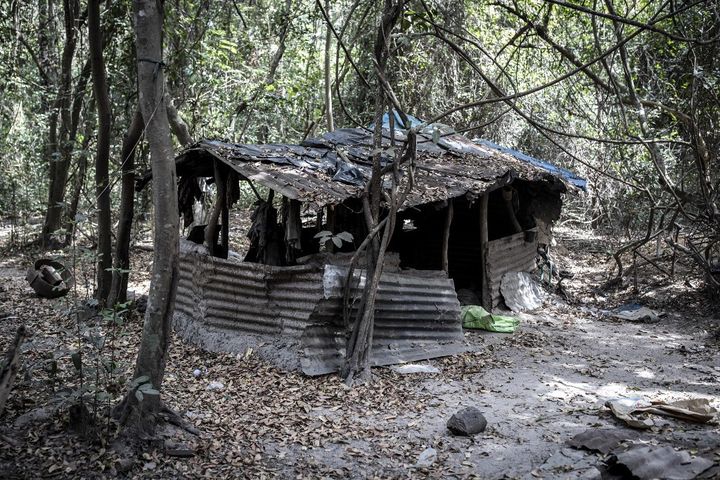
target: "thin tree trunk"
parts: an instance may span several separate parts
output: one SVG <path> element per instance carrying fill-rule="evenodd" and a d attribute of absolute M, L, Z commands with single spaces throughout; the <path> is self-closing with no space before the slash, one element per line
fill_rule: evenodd
<path fill-rule="evenodd" d="M 76 33 L 77 23 L 79 16 L 79 3 L 75 0 L 63 1 L 64 9 L 64 19 L 65 41 L 62 54 L 60 76 L 58 87 L 57 96 L 50 115 L 50 133 L 46 152 L 50 166 L 49 171 L 49 179 L 48 202 L 45 220 L 41 236 L 43 246 L 55 246 L 56 242 L 51 241 L 53 233 L 61 228 L 63 223 L 63 205 L 70 161 L 69 155 L 63 155 L 61 151 L 68 146 L 66 142 L 74 141 L 74 138 L 70 138 L 72 117 L 71 111 L 72 71 L 73 60 L 77 42 Z M 51 8 L 49 10 L 47 24 L 53 24 Z M 41 30 L 46 29 L 47 25 L 41 25 Z M 60 129 L 58 139 L 58 116 Z M 51 49 L 52 45 L 47 46 Z"/>
<path fill-rule="evenodd" d="M 120 206 L 112 282 L 107 305 L 111 307 L 118 303 L 124 303 L 127 298 L 127 287 L 129 272 L 129 265 L 131 230 L 134 213 L 135 167 L 134 162 L 136 147 L 140 140 L 144 127 L 144 122 L 140 110 L 136 111 L 124 137 L 120 156 L 122 177 Z"/>
<path fill-rule="evenodd" d="M 393 178 L 393 188 L 387 221 L 381 239 L 374 238 L 370 241 L 366 258 L 366 278 L 362 301 L 346 348 L 345 362 L 342 373 L 346 384 L 351 385 L 359 374 L 360 381 L 369 381 L 371 377 L 370 373 L 371 353 L 374 324 L 375 302 L 383 267 L 385 252 L 393 231 L 397 207 L 396 200 L 397 194 L 396 177 Z M 382 147 L 382 118 L 385 106 L 385 91 L 382 80 L 389 53 L 388 44 L 391 32 L 403 8 L 404 1 L 385 0 L 383 13 L 377 35 L 374 51 L 378 76 L 377 84 L 378 88 L 375 107 L 375 128 L 372 142 L 377 151 Z M 380 205 L 382 194 L 382 184 L 383 170 L 381 164 L 381 153 L 377 152 L 373 157 L 372 173 L 363 199 L 366 222 L 368 231 L 372 232 L 380 222 Z M 396 170 L 398 165 L 397 160 L 395 164 Z"/>
<path fill-rule="evenodd" d="M 97 283 L 96 298 L 101 305 L 105 304 L 110 291 L 112 279 L 111 214 L 109 176 L 109 165 L 111 117 L 107 78 L 102 50 L 102 34 L 100 22 L 100 6 L 101 0 L 89 0 L 88 5 L 88 40 L 91 60 L 93 87 L 94 96 L 97 110 L 98 120 L 97 150 L 95 168 L 96 197 L 98 213 L 97 240 Z"/>
<path fill-rule="evenodd" d="M 330 25 L 326 25 L 325 47 L 324 58 L 324 90 L 327 126 L 328 131 L 334 131 L 333 107 L 332 100 L 332 86 L 330 62 L 331 59 L 332 33 Z M 330 4 L 330 0 L 325 0 L 325 9 L 329 17 Z"/>
<path fill-rule="evenodd" d="M 164 76 L 162 65 L 162 40 L 163 18 L 162 4 L 154 0 L 134 0 L 134 8 L 138 77 L 139 103 L 146 126 L 146 133 L 151 153 L 153 181 L 154 229 L 154 258 L 148 303 L 134 377 L 145 379 L 156 391 L 161 392 L 171 332 L 171 325 L 178 275 L 178 232 L 179 224 L 174 157 L 169 124 L 163 98 Z M 119 407 L 121 419 L 127 426 L 131 420 L 137 421 L 137 427 L 144 429 L 151 428 L 161 405 L 159 395 L 145 395 L 140 402 L 134 392 L 130 392 Z"/>
<path fill-rule="evenodd" d="M 76 173 L 73 191 L 67 211 L 65 244 L 69 245 L 72 241 L 77 222 L 77 214 L 83 187 L 84 187 L 88 161 L 86 151 L 87 153 L 94 126 L 90 121 L 87 121 L 84 134 L 83 141 L 80 147 L 82 154 L 78 156 Z M 92 111 L 93 107 L 88 107 L 88 111 Z"/>
<path fill-rule="evenodd" d="M 181 145 L 186 148 L 191 146 L 194 142 L 189 132 L 189 128 L 187 124 L 179 114 L 173 103 L 169 93 L 166 93 L 165 97 L 166 109 L 169 123 L 173 133 Z"/>

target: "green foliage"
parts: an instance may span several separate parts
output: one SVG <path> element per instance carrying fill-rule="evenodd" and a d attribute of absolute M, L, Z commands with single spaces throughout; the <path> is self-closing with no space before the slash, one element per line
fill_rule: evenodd
<path fill-rule="evenodd" d="M 603 211 L 588 211 L 590 217 L 600 216 L 612 226 L 627 224 L 620 216 L 637 223 L 649 195 L 660 204 L 673 198 L 659 180 L 649 149 L 637 139 L 661 138 L 667 141 L 656 146 L 669 179 L 692 199 L 702 197 L 706 183 L 717 189 L 719 139 L 718 128 L 720 70 L 716 12 L 711 8 L 690 8 L 653 26 L 662 31 L 644 31 L 626 43 L 627 73 L 617 48 L 599 61 L 588 63 L 637 30 L 637 25 L 620 23 L 538 0 L 487 2 L 437 0 L 425 2 L 408 1 L 391 39 L 388 79 L 402 106 L 411 114 L 426 119 L 462 104 L 500 96 L 483 78 L 483 74 L 507 95 L 542 86 L 584 64 L 583 70 L 562 81 L 507 103 L 498 101 L 455 111 L 441 120 L 470 136 L 487 138 L 570 168 L 589 178 L 592 188 L 588 202 Z M 168 90 L 195 139 L 218 138 L 239 142 L 296 142 L 324 132 L 323 64 L 326 26 L 314 0 L 268 0 L 226 3 L 181 0 L 166 5 L 165 64 Z M 59 113 L 55 105 L 63 41 L 62 4 L 48 3 L 26 5 L 1 18 L 0 89 L 0 217 L 41 215 L 46 204 L 49 165 L 58 155 L 48 146 L 50 127 Z M 373 48 L 381 4 L 345 0 L 331 3 L 329 17 L 354 61 L 354 68 L 334 38 L 331 55 L 335 123 L 339 128 L 370 124 L 375 92 Z M 129 3 L 115 1 L 101 12 L 108 40 L 105 47 L 113 115 L 113 202 L 118 202 L 119 143 L 136 107 L 134 46 Z M 76 138 L 71 138 L 72 163 L 66 192 L 71 192 L 80 160 L 94 157 L 95 118 L 87 85 Z M 651 1 L 610 4 L 617 15 L 644 24 L 669 13 L 672 5 Z M 80 21 L 72 74 L 74 87 L 87 60 L 86 25 Z M 86 174 L 79 209 L 91 218 L 94 204 L 91 166 Z M 640 109 L 628 100 L 631 86 L 643 100 L 655 102 Z M 145 145 L 139 145 L 138 171 L 148 167 Z M 711 155 L 698 163 L 699 139 Z M 701 202 L 693 201 L 690 210 L 703 214 Z M 438 31 L 456 45 L 455 49 L 438 37 Z M 607 4 L 592 4 L 606 13 Z M 701 43 L 683 40 L 698 35 Z M 683 114 L 692 116 L 692 124 L 683 121 Z M 37 27 L 46 14 L 48 18 L 42 29 Z M 138 208 L 147 208 L 140 197 Z"/>

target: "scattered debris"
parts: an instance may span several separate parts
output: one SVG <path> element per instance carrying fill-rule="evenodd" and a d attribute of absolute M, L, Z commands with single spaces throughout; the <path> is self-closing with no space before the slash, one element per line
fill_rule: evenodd
<path fill-rule="evenodd" d="M 678 480 L 689 480 L 694 479 L 714 465 L 712 461 L 700 456 L 692 456 L 689 452 L 675 449 L 668 445 L 661 446 L 637 445 L 615 455 L 614 464 L 625 468 L 635 477 L 641 480 L 647 480 L 659 478 Z"/>
<path fill-rule="evenodd" d="M 664 313 L 658 313 L 637 303 L 628 303 L 617 308 L 610 314 L 614 317 L 623 320 L 635 322 L 641 322 L 650 323 L 657 322 L 659 318 L 665 315 Z"/>
<path fill-rule="evenodd" d="M 69 291 L 72 284 L 72 276 L 67 268 L 61 263 L 57 261 L 49 259 L 40 259 L 35 262 L 34 266 L 29 268 L 26 275 L 26 280 L 36 293 L 42 297 L 47 298 L 57 298 L 66 295 Z"/>
<path fill-rule="evenodd" d="M 621 398 L 607 401 L 605 405 L 609 408 L 615 416 L 634 428 L 646 429 L 655 425 L 651 418 L 640 419 L 635 415 L 639 413 L 647 413 L 671 417 L 695 423 L 707 423 L 713 420 L 718 410 L 711 406 L 709 400 L 703 398 L 684 400 L 668 403 L 660 401 L 649 402 L 639 398 Z"/>
<path fill-rule="evenodd" d="M 637 433 L 633 431 L 614 429 L 608 429 L 592 428 L 578 434 L 566 442 L 570 446 L 577 449 L 583 449 L 607 455 L 613 451 L 624 442 L 630 440 L 637 438 Z"/>
<path fill-rule="evenodd" d="M 423 468 L 427 468 L 433 465 L 437 458 L 437 452 L 433 447 L 428 447 L 420 454 L 416 463 L 416 467 Z"/>
<path fill-rule="evenodd" d="M 440 369 L 434 366 L 426 364 L 404 364 L 400 365 L 391 366 L 390 369 L 398 373 L 404 374 L 421 373 L 440 373 Z"/>
<path fill-rule="evenodd" d="M 544 292 L 530 274 L 523 272 L 511 272 L 503 275 L 500 289 L 506 305 L 512 310 L 516 312 L 531 311 L 543 306 L 545 296 Z"/>
<path fill-rule="evenodd" d="M 185 445 L 179 444 L 170 443 L 165 445 L 164 452 L 167 456 L 187 458 L 195 456 L 195 450 Z"/>
<path fill-rule="evenodd" d="M 480 329 L 498 333 L 513 333 L 519 325 L 519 320 L 515 317 L 491 314 L 485 310 L 482 306 L 476 305 L 469 305 L 462 308 L 461 315 L 463 323 L 463 328 L 470 329 Z"/>
<path fill-rule="evenodd" d="M 456 435 L 471 436 L 484 431 L 487 425 L 487 421 L 482 413 L 476 407 L 466 407 L 453 415 L 447 423 L 447 427 L 452 433 Z"/>
<path fill-rule="evenodd" d="M 530 475 L 535 478 L 551 478 L 555 480 L 599 480 L 603 478 L 601 472 L 596 465 L 598 463 L 596 457 L 568 448 L 563 448 L 554 453 L 539 467 L 531 472 Z"/>

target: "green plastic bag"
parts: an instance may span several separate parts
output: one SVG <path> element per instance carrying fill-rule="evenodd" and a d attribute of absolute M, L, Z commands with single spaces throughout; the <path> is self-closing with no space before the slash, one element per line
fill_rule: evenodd
<path fill-rule="evenodd" d="M 469 305 L 462 308 L 461 316 L 463 324 L 463 328 L 472 329 L 481 329 L 493 332 L 502 333 L 513 333 L 519 325 L 519 321 L 516 317 L 489 314 L 482 306 L 474 305 Z"/>

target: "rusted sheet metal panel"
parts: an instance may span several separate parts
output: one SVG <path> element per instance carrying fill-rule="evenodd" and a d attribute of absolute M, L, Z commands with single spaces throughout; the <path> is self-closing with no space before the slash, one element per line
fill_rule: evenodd
<path fill-rule="evenodd" d="M 204 328 L 223 335 L 259 335 L 274 342 L 283 338 L 307 374 L 316 375 L 335 371 L 344 356 L 345 330 L 342 319 L 342 285 L 348 268 L 330 265 L 318 266 L 274 267 L 257 264 L 233 262 L 195 253 L 180 253 L 180 274 L 175 311 L 193 326 L 188 330 L 196 336 Z M 452 281 L 439 272 L 415 273 L 384 273 L 381 279 L 376 305 L 373 358 L 374 365 L 383 365 L 449 355 L 464 351 L 464 340 L 460 318 L 460 308 Z M 364 279 L 362 270 L 357 270 L 353 296 L 361 296 Z"/>
<path fill-rule="evenodd" d="M 319 205 L 336 204 L 346 199 L 359 196 L 371 173 L 371 158 L 374 150 L 371 134 L 361 129 L 341 129 L 300 145 L 269 144 L 265 145 L 243 145 L 204 140 L 182 153 L 176 162 L 178 175 L 212 174 L 207 165 L 213 157 L 226 164 L 243 176 L 278 192 L 290 198 Z M 444 136 L 440 147 L 428 139 L 418 142 L 414 188 L 401 209 L 421 204 L 464 195 L 475 196 L 511 182 L 517 178 L 529 181 L 543 182 L 553 189 L 563 193 L 566 189 L 563 180 L 543 169 L 487 146 L 475 144 L 459 134 Z M 384 146 L 390 146 L 389 137 L 384 139 Z M 383 161 L 388 162 L 393 159 L 384 157 Z"/>
<path fill-rule="evenodd" d="M 373 347 L 371 359 L 373 365 L 385 365 L 457 354 L 465 350 L 460 314 L 460 307 L 452 280 L 445 278 L 441 272 L 415 276 L 406 273 L 382 274 L 376 302 Z M 329 373 L 337 370 L 342 364 L 345 351 L 345 330 L 342 324 L 342 283 L 347 273 L 346 268 L 327 265 L 325 269 L 323 300 L 311 317 L 317 323 L 305 330 L 302 339 L 303 354 L 301 364 L 304 374 L 315 375 Z M 355 273 L 353 296 L 359 299 L 364 285 L 364 272 Z M 356 309 L 352 308 L 351 319 L 355 317 Z"/>
<path fill-rule="evenodd" d="M 500 290 L 502 277 L 505 273 L 522 271 L 531 272 L 536 269 L 537 241 L 525 242 L 525 233 L 521 232 L 510 236 L 488 242 L 486 261 L 486 271 L 492 302 L 492 308 L 498 307 L 502 301 Z"/>
<path fill-rule="evenodd" d="M 309 324 L 308 318 L 322 295 L 322 273 L 318 268 L 305 266 L 284 268 L 248 263 L 239 263 L 199 254 L 180 254 L 180 279 L 176 304 L 178 311 L 206 325 L 241 333 L 300 336 L 302 329 Z"/>

